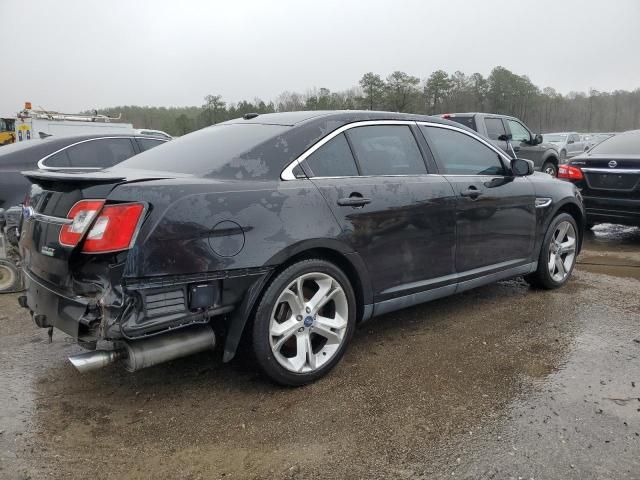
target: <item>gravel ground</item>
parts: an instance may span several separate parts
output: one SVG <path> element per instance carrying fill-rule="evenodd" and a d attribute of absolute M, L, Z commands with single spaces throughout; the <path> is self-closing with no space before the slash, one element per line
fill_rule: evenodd
<path fill-rule="evenodd" d="M 85 375 L 78 374 L 65 358 L 80 349 L 58 332 L 50 345 L 45 331 L 37 329 L 16 304 L 16 295 L 0 296 L 0 478 L 13 479 L 272 479 L 325 479 L 364 478 L 412 479 L 453 478 L 478 479 L 640 479 L 640 229 L 600 226 L 588 238 L 573 279 L 564 288 L 552 292 L 532 290 L 520 280 L 507 281 L 377 318 L 360 328 L 341 364 L 326 378 L 300 390 L 275 387 L 256 373 L 247 354 L 225 365 L 217 353 L 203 354 L 129 374 L 116 366 Z"/>

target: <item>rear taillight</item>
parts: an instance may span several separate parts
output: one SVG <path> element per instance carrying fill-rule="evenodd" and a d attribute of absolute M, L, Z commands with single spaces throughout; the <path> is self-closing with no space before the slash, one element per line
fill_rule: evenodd
<path fill-rule="evenodd" d="M 144 208 L 144 204 L 134 203 L 129 204 L 107 205 L 103 208 L 88 234 L 82 248 L 82 252 L 89 253 L 102 253 L 118 251 L 129 249 L 136 233 Z"/>
<path fill-rule="evenodd" d="M 130 248 L 144 209 L 144 205 L 137 203 L 105 205 L 103 200 L 84 200 L 75 204 L 69 212 L 67 218 L 71 219 L 72 223 L 62 227 L 59 236 L 59 243 L 66 246 L 75 247 L 86 236 L 81 252 L 90 253 L 104 253 L 125 250 Z"/>
<path fill-rule="evenodd" d="M 67 246 L 75 247 L 83 237 L 85 233 L 104 205 L 104 200 L 82 200 L 75 204 L 68 213 L 67 218 L 72 220 L 72 224 L 64 225 L 59 233 L 59 240 L 60 244 Z"/>
<path fill-rule="evenodd" d="M 568 165 L 560 165 L 558 171 L 558 178 L 561 178 L 571 180 L 581 180 L 584 178 L 582 170 L 579 168 Z"/>

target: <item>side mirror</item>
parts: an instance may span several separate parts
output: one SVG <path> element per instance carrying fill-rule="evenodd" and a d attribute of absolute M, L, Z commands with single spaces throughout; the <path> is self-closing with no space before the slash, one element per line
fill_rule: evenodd
<path fill-rule="evenodd" d="M 514 176 L 523 176 L 532 175 L 534 172 L 534 163 L 526 159 L 516 158 L 511 161 L 511 170 Z"/>
<path fill-rule="evenodd" d="M 507 141 L 512 139 L 512 135 L 510 134 L 503 134 L 498 137 L 499 142 L 500 141 Z"/>
<path fill-rule="evenodd" d="M 543 136 L 540 134 L 536 134 L 534 138 L 534 145 L 537 145 L 543 143 Z"/>
<path fill-rule="evenodd" d="M 573 140 L 569 140 L 568 139 L 567 144 L 573 144 L 576 142 Z"/>

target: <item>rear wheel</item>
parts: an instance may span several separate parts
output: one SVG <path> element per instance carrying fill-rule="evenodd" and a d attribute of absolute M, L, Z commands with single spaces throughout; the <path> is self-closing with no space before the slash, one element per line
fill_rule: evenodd
<path fill-rule="evenodd" d="M 577 224 L 572 216 L 565 213 L 561 213 L 553 219 L 544 238 L 538 262 L 537 271 L 524 278 L 532 285 L 547 289 L 558 288 L 567 282 L 575 266 L 577 249 L 579 240 Z"/>
<path fill-rule="evenodd" d="M 542 171 L 554 177 L 557 177 L 557 169 L 556 165 L 552 162 L 548 161 L 549 162 L 545 162 L 542 168 Z"/>
<path fill-rule="evenodd" d="M 298 386 L 312 382 L 329 372 L 340 360 L 354 331 L 356 308 L 355 295 L 348 279 L 340 269 L 330 262 L 318 259 L 300 261 L 287 268 L 275 278 L 263 296 L 256 311 L 253 330 L 253 349 L 260 368 L 272 380 L 283 385 Z"/>
<path fill-rule="evenodd" d="M 14 291 L 18 289 L 19 284 L 20 280 L 20 276 L 17 268 L 12 262 L 4 260 L 0 260 L 0 293 L 6 293 Z"/>

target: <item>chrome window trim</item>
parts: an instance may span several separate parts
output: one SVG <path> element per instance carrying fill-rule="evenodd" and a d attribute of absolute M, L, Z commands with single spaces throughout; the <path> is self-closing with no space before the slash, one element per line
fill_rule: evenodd
<path fill-rule="evenodd" d="M 51 167 L 44 164 L 45 161 L 51 157 L 69 148 L 85 143 L 99 140 L 110 139 L 125 139 L 134 140 L 138 138 L 148 139 L 152 138 L 160 141 L 161 142 L 166 142 L 169 140 L 161 139 L 156 137 L 141 135 L 133 135 L 129 136 L 108 136 L 85 139 L 63 147 L 47 155 L 38 161 L 37 167 L 41 170 L 52 170 L 56 171 L 61 170 L 69 170 L 96 171 L 104 169 L 100 167 Z"/>
<path fill-rule="evenodd" d="M 301 164 L 308 157 L 332 139 L 350 129 L 365 126 L 392 125 L 423 126 L 442 128 L 460 132 L 480 142 L 495 152 L 503 160 L 509 165 L 512 160 L 506 154 L 477 134 L 465 130 L 457 127 L 433 122 L 421 121 L 393 120 L 370 120 L 350 123 L 335 130 L 320 140 L 310 147 L 297 158 L 290 163 L 281 173 L 280 178 L 284 181 L 296 180 L 297 179 L 293 173 L 293 169 Z M 467 176 L 475 176 L 498 177 L 502 175 L 444 174 L 423 173 L 425 174 L 386 175 L 329 176 L 324 177 L 316 176 L 310 178 L 319 179 L 356 178 L 387 177 L 416 177 L 428 175 Z"/>
<path fill-rule="evenodd" d="M 586 168 L 578 167 L 584 172 L 591 173 L 589 172 L 598 173 L 610 173 L 633 174 L 640 174 L 640 169 L 619 169 L 611 168 L 607 169 L 601 168 Z"/>

